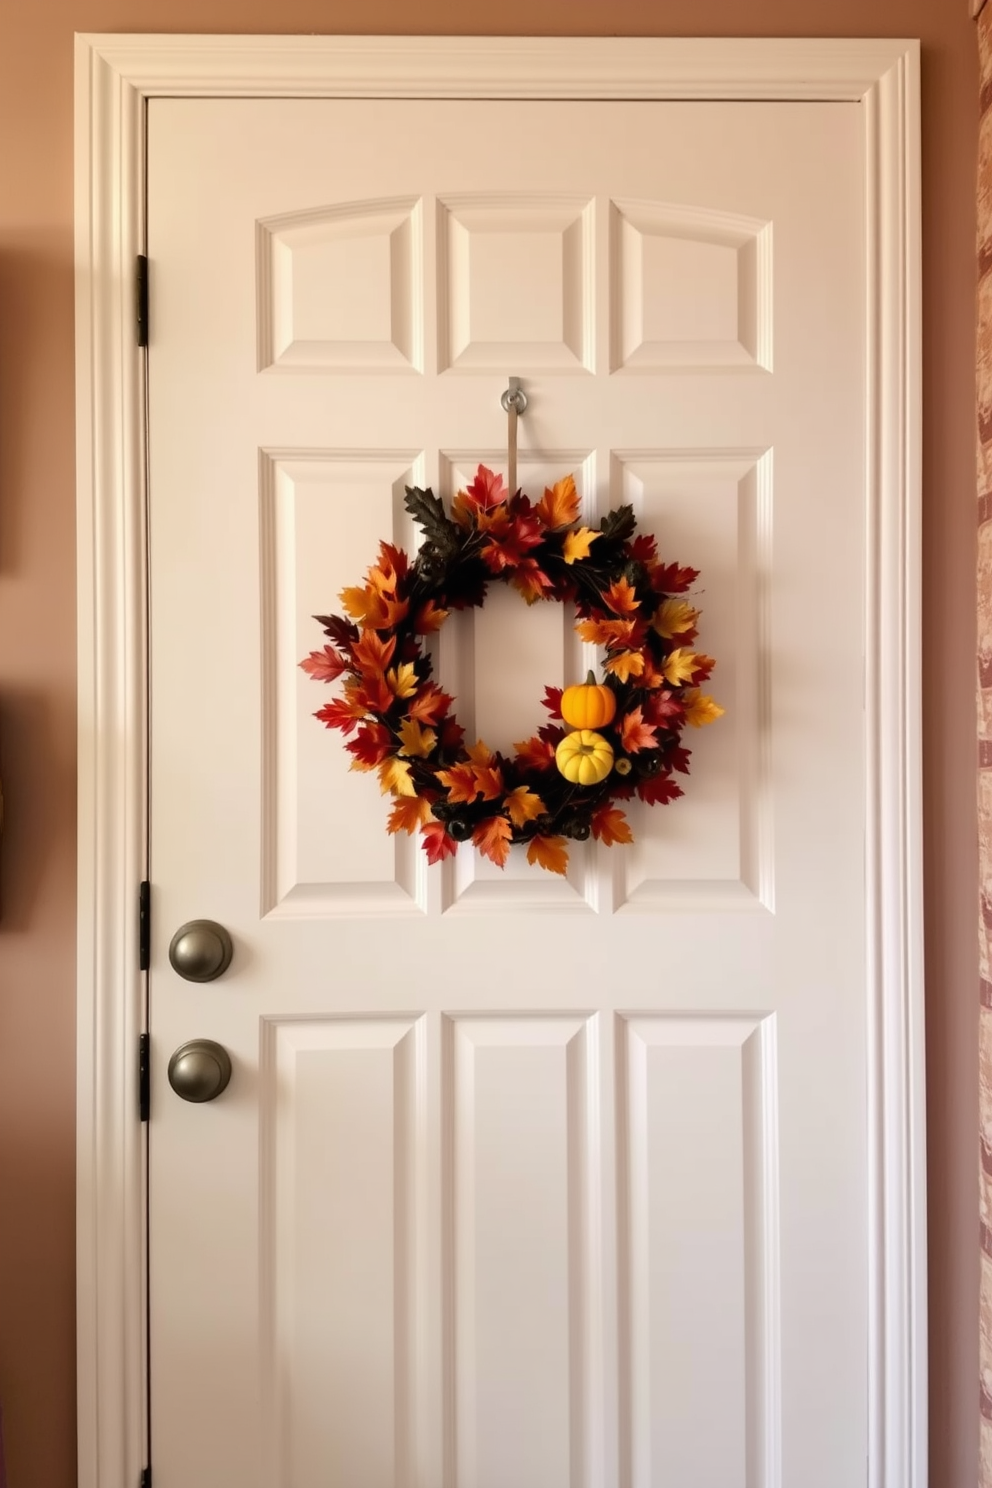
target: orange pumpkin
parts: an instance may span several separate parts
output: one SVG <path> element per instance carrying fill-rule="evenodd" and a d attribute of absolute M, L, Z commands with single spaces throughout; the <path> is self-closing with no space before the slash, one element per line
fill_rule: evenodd
<path fill-rule="evenodd" d="M 611 687 L 596 683 L 594 671 L 590 670 L 585 683 L 571 686 L 563 692 L 560 708 L 563 719 L 574 728 L 596 730 L 612 722 L 616 712 L 616 699 Z"/>

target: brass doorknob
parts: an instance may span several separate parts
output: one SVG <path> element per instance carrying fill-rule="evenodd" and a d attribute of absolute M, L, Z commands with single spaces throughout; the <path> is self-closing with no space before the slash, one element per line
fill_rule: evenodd
<path fill-rule="evenodd" d="M 210 920 L 194 920 L 182 925 L 172 938 L 169 949 L 169 960 L 174 970 L 184 979 L 196 982 L 211 981 L 221 976 L 227 969 L 233 957 L 233 946 L 230 935 L 222 925 Z"/>
<path fill-rule="evenodd" d="M 223 1046 L 208 1039 L 195 1039 L 185 1043 L 174 1052 L 168 1065 L 168 1080 L 174 1091 L 184 1100 L 196 1103 L 211 1101 L 219 1096 L 226 1088 L 231 1078 L 232 1068 L 230 1058 Z"/>

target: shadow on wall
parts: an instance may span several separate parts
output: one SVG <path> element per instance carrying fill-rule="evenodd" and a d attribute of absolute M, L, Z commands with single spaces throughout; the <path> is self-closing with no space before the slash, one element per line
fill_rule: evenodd
<path fill-rule="evenodd" d="M 75 451 L 72 437 L 53 440 L 51 429 L 72 430 L 73 365 L 53 378 L 52 341 L 64 341 L 67 324 L 72 325 L 74 285 L 71 242 L 49 230 L 25 229 L 0 236 L 0 667 L 0 756 L 5 806 L 4 832 L 0 848 L 0 935 L 37 930 L 46 886 L 71 893 L 74 867 L 75 771 Z M 75 939 L 62 904 L 50 905 L 70 942 Z M 0 968 L 8 963 L 0 942 Z M 0 997 L 6 978 L 0 973 Z"/>

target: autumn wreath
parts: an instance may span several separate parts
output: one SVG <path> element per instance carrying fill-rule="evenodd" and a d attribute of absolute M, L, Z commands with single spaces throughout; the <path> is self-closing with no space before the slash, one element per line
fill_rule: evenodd
<path fill-rule="evenodd" d="M 327 726 L 355 736 L 346 744 L 355 770 L 377 771 L 382 793 L 394 798 L 387 831 L 420 832 L 430 863 L 442 861 L 467 839 L 502 868 L 512 843 L 526 843 L 528 862 L 562 875 L 567 867 L 566 840 L 593 837 L 607 845 L 634 840 L 620 802 L 636 797 L 648 804 L 668 803 L 682 794 L 673 773 L 688 773 L 690 751 L 680 743 L 684 726 L 711 723 L 724 711 L 699 689 L 715 663 L 693 648 L 699 611 L 682 596 L 698 577 L 697 570 L 659 561 L 655 537 L 637 533 L 633 508 L 621 505 L 593 528 L 579 524 L 579 499 L 571 475 L 553 485 L 535 505 L 521 490 L 509 495 L 500 476 L 481 466 L 469 488 L 456 494 L 449 514 L 432 491 L 407 487 L 406 506 L 425 536 L 414 560 L 384 541 L 364 584 L 344 589 L 339 597 L 347 616 L 315 616 L 331 641 L 300 664 L 311 677 L 327 683 L 344 676 L 343 691 L 314 715 Z M 529 604 L 546 599 L 575 602 L 578 636 L 606 650 L 604 677 L 565 690 L 548 686 L 544 702 L 551 719 L 505 756 L 480 741 L 468 747 L 448 696 L 433 679 L 424 639 L 440 629 L 452 611 L 482 606 L 491 580 L 508 581 Z"/>

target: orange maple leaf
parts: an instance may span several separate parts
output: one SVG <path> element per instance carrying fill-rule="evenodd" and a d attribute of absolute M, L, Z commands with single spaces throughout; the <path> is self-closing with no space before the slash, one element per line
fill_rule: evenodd
<path fill-rule="evenodd" d="M 533 557 L 527 557 L 514 569 L 510 582 L 518 591 L 529 606 L 546 597 L 549 590 L 553 588 L 552 580 L 544 572 Z"/>
<path fill-rule="evenodd" d="M 514 826 L 521 829 L 527 822 L 545 813 L 547 809 L 543 800 L 526 786 L 522 785 L 510 792 L 506 799 L 505 807 Z"/>
<path fill-rule="evenodd" d="M 564 876 L 567 872 L 568 854 L 565 848 L 565 839 L 560 836 L 535 836 L 527 847 L 527 859 L 530 864 L 538 866 L 548 871 Z"/>
<path fill-rule="evenodd" d="M 556 529 L 570 525 L 578 519 L 580 510 L 580 502 L 573 476 L 569 474 L 550 488 L 546 488 L 542 499 L 535 508 L 536 515 L 547 529 Z"/>
<path fill-rule="evenodd" d="M 467 757 L 473 764 L 484 766 L 493 764 L 495 760 L 495 754 L 481 739 L 466 750 Z"/>
<path fill-rule="evenodd" d="M 617 843 L 625 844 L 632 843 L 634 839 L 625 814 L 617 808 L 605 805 L 593 813 L 591 825 L 593 836 L 607 846 Z"/>
<path fill-rule="evenodd" d="M 550 768 L 555 762 L 555 750 L 553 745 L 537 736 L 533 736 L 526 740 L 515 743 L 513 747 L 516 752 L 517 762 L 525 768 L 542 770 Z"/>
<path fill-rule="evenodd" d="M 479 787 L 476 778 L 476 773 L 472 766 L 463 764 L 456 764 L 450 770 L 438 771 L 436 777 L 440 784 L 448 790 L 451 803 L 472 803 L 479 794 Z"/>
<path fill-rule="evenodd" d="M 362 622 L 366 622 L 370 610 L 377 611 L 382 597 L 370 586 L 350 586 L 339 592 L 339 599 L 346 613 Z"/>
<path fill-rule="evenodd" d="M 392 835 L 402 830 L 411 835 L 427 820 L 431 813 L 430 803 L 424 798 L 419 796 L 412 797 L 404 796 L 397 798 L 388 819 L 387 830 Z"/>
<path fill-rule="evenodd" d="M 580 638 L 595 645 L 611 646 L 624 645 L 630 641 L 636 622 L 632 620 L 608 620 L 586 619 L 576 624 L 575 629 Z"/>
<path fill-rule="evenodd" d="M 396 646 L 396 638 L 393 637 L 386 641 L 381 640 L 373 628 L 364 628 L 360 639 L 353 647 L 353 657 L 356 665 L 363 671 L 383 673 L 392 659 Z"/>
<path fill-rule="evenodd" d="M 638 706 L 623 716 L 620 730 L 621 740 L 624 751 L 629 754 L 645 749 L 653 749 L 656 744 L 654 727 L 644 721 L 642 707 Z"/>
<path fill-rule="evenodd" d="M 482 854 L 502 868 L 505 864 L 509 853 L 511 833 L 510 823 L 504 816 L 494 816 L 480 821 L 473 833 L 472 840 Z"/>
<path fill-rule="evenodd" d="M 431 599 L 420 606 L 415 615 L 413 627 L 416 634 L 426 634 L 438 631 L 449 616 L 450 611 L 437 606 L 435 600 Z"/>
<path fill-rule="evenodd" d="M 617 614 L 631 614 L 641 606 L 634 589 L 624 576 L 617 581 L 613 583 L 603 596 L 604 602 Z"/>
<path fill-rule="evenodd" d="M 641 652 L 625 651 L 607 659 L 605 670 L 617 676 L 621 682 L 627 682 L 631 675 L 641 676 L 645 666 L 644 656 Z"/>
<path fill-rule="evenodd" d="M 424 685 L 410 704 L 408 709 L 409 717 L 425 724 L 436 724 L 445 714 L 452 701 L 451 696 L 445 693 L 432 681 Z"/>
<path fill-rule="evenodd" d="M 484 800 L 497 800 L 502 794 L 505 787 L 501 770 L 497 767 L 485 765 L 487 766 L 475 766 L 473 772 L 481 795 Z"/>

